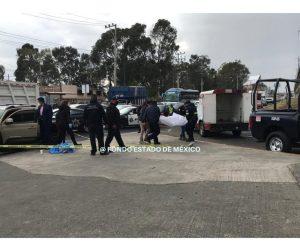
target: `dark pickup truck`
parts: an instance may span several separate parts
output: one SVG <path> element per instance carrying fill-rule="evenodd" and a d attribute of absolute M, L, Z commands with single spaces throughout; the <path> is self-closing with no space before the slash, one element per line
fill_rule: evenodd
<path fill-rule="evenodd" d="M 300 117 L 299 96 L 293 98 L 293 103 L 292 100 L 292 95 L 290 85 L 290 83 L 299 83 L 300 80 L 292 80 L 279 78 L 277 79 L 259 79 L 255 85 L 252 97 L 252 112 L 249 121 L 249 127 L 253 137 L 261 141 L 265 141 L 267 150 L 282 152 L 287 152 L 300 141 Z M 274 101 L 268 108 L 264 108 L 264 110 L 257 110 L 256 99 L 259 84 L 270 82 L 275 83 Z M 286 96 L 283 100 L 277 101 L 277 94 L 279 87 L 284 82 L 286 92 Z M 287 104 L 283 107 L 285 108 L 279 106 L 283 103 Z"/>

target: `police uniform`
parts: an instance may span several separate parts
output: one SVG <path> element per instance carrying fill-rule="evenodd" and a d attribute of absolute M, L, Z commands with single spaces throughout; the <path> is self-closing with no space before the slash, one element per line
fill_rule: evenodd
<path fill-rule="evenodd" d="M 108 153 L 108 148 L 114 137 L 115 137 L 116 140 L 120 148 L 121 147 L 125 147 L 125 145 L 121 136 L 120 130 L 121 122 L 120 114 L 119 109 L 115 106 L 117 106 L 117 102 L 116 100 L 112 100 L 112 101 L 106 110 L 106 114 L 108 129 L 108 134 L 106 139 L 105 144 L 106 153 Z"/>
<path fill-rule="evenodd" d="M 103 125 L 103 121 L 106 122 L 106 117 L 105 112 L 102 106 L 96 101 L 98 100 L 91 100 L 90 104 L 87 105 L 84 110 L 84 121 L 86 125 L 88 128 L 90 141 L 92 150 L 91 149 L 91 154 L 93 155 L 95 154 L 97 150 L 96 145 L 96 137 L 97 139 L 99 152 L 104 146 L 104 138 Z"/>

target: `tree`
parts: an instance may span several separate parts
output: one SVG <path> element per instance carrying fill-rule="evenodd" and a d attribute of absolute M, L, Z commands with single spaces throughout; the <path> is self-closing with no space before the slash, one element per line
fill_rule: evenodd
<path fill-rule="evenodd" d="M 41 83 L 44 84 L 48 85 L 49 84 L 54 84 L 59 83 L 59 72 L 56 66 L 54 58 L 50 49 L 45 49 L 40 52 L 41 73 Z"/>
<path fill-rule="evenodd" d="M 61 46 L 62 47 L 57 47 L 52 50 L 52 54 L 55 60 L 56 66 L 59 72 L 61 82 L 67 84 L 72 84 L 75 80 L 78 74 L 79 68 L 79 54 L 76 48 L 74 48 L 70 46 L 65 47 Z"/>
<path fill-rule="evenodd" d="M 34 46 L 28 43 L 26 43 L 19 49 L 17 49 L 17 57 L 18 55 L 17 64 L 17 68 L 15 72 L 16 81 L 35 82 L 39 81 L 38 80 L 39 75 L 40 71 L 39 56 L 39 52 L 37 48 L 34 48 Z"/>
<path fill-rule="evenodd" d="M 153 79 L 153 73 L 150 69 L 153 63 L 154 47 L 150 38 L 146 36 L 146 25 L 137 23 L 129 29 L 123 29 L 123 46 L 119 53 L 119 73 L 118 80 L 125 85 L 136 85 L 136 84 L 145 86 L 150 83 Z"/>
<path fill-rule="evenodd" d="M 192 88 L 196 89 L 201 90 L 201 82 L 205 83 L 205 89 L 210 89 L 211 85 L 210 87 L 209 85 L 211 74 L 211 70 L 210 65 L 211 61 L 208 56 L 204 56 L 204 55 L 201 56 L 193 54 L 190 58 L 189 63 L 188 71 L 189 81 L 192 86 Z"/>
<path fill-rule="evenodd" d="M 240 88 L 242 83 L 244 83 L 247 78 L 248 74 L 250 73 L 247 67 L 243 64 L 242 64 L 240 60 L 235 60 L 237 61 L 227 63 L 223 63 L 219 69 L 217 75 L 218 82 L 218 86 L 224 88 L 236 88 L 236 87 Z"/>
<path fill-rule="evenodd" d="M 77 77 L 75 81 L 77 85 L 80 85 L 84 83 L 87 84 L 92 84 L 95 82 L 94 79 L 94 70 L 91 64 L 90 58 L 89 54 L 84 53 L 82 54 L 81 55 L 79 65 L 79 69 Z"/>
<path fill-rule="evenodd" d="M 5 69 L 4 66 L 0 65 L 0 80 L 4 80 L 5 73 Z"/>
<path fill-rule="evenodd" d="M 109 30 L 107 31 L 101 35 L 100 39 L 98 39 L 93 47 L 90 58 L 91 62 L 96 66 L 95 69 L 95 76 L 97 76 L 99 81 L 107 76 L 107 73 L 111 79 L 113 74 L 114 54 L 114 34 L 112 30 Z M 118 28 L 117 31 L 117 42 L 118 52 L 123 42 L 123 29 Z"/>
<path fill-rule="evenodd" d="M 173 69 L 173 63 L 172 63 L 174 56 L 175 52 L 178 51 L 179 47 L 176 43 L 177 33 L 176 28 L 172 27 L 169 21 L 164 19 L 159 19 L 154 26 L 153 30 L 151 32 L 151 37 L 154 45 L 155 51 L 155 55 L 154 59 L 158 67 L 157 68 L 159 71 L 158 76 L 159 74 L 159 79 L 157 79 L 157 84 L 160 84 L 160 86 L 163 90 L 168 78 L 171 82 L 173 79 L 172 75 Z"/>

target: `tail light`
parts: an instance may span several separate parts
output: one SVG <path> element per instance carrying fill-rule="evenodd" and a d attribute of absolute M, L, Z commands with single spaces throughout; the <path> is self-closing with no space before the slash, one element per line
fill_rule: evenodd
<path fill-rule="evenodd" d="M 249 124 L 247 125 L 249 125 L 249 129 L 251 130 L 253 126 L 255 121 L 255 117 L 254 116 L 250 116 L 249 120 Z"/>

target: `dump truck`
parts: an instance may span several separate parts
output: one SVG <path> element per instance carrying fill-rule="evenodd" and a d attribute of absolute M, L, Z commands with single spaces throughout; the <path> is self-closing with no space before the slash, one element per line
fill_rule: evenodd
<path fill-rule="evenodd" d="M 199 102 L 197 106 L 198 124 L 199 131 L 200 135 L 204 137 L 209 135 L 210 132 L 214 132 L 231 131 L 234 136 L 240 136 L 242 131 L 248 130 L 248 126 L 249 118 L 252 109 L 251 98 L 251 93 L 244 93 L 240 90 L 234 89 L 215 89 L 213 90 L 205 91 L 200 93 Z"/>
<path fill-rule="evenodd" d="M 34 83 L 21 82 L 7 81 L 0 81 L 0 105 L 26 105 L 31 106 L 36 105 L 36 101 L 39 96 L 39 88 L 38 84 Z"/>

